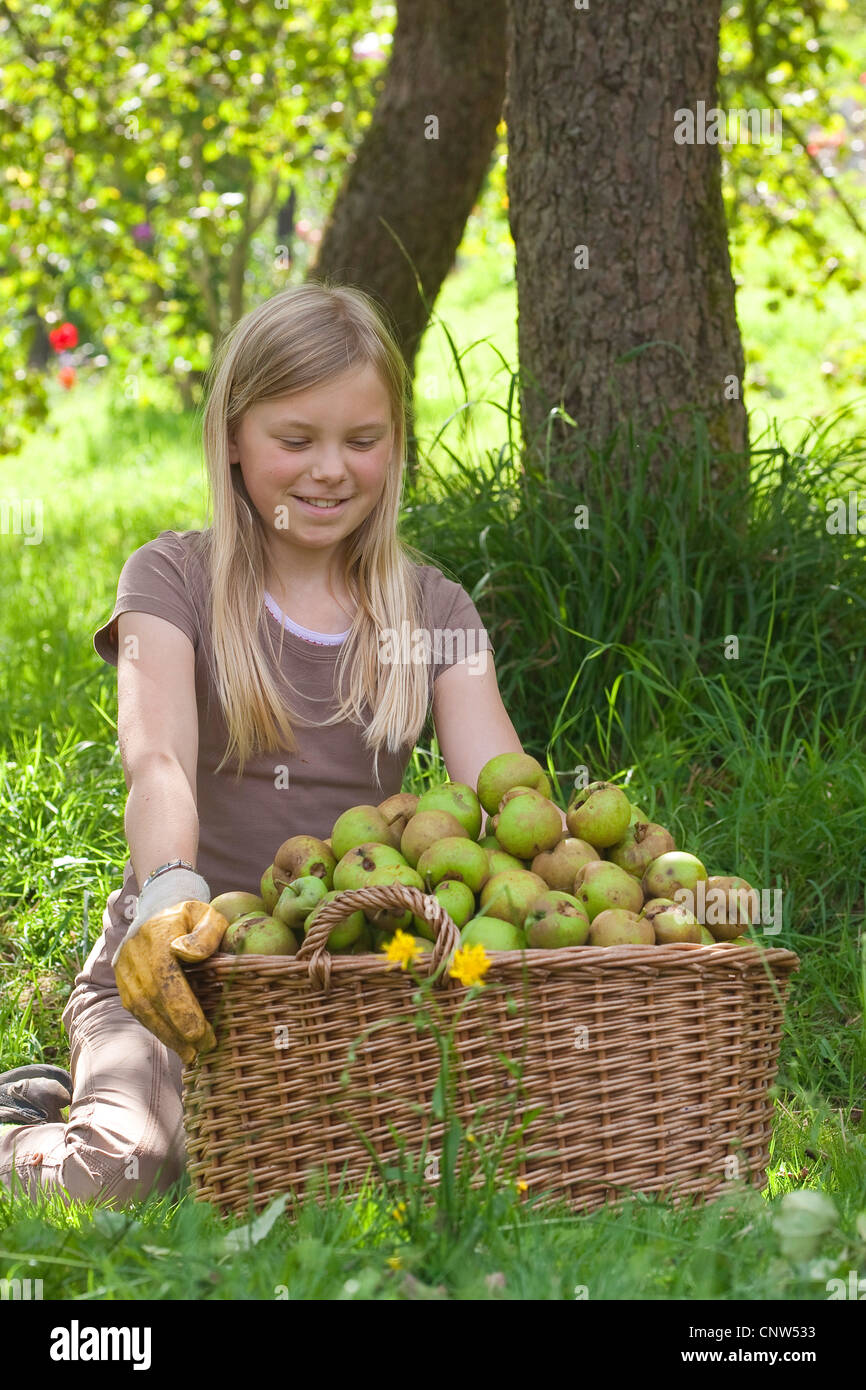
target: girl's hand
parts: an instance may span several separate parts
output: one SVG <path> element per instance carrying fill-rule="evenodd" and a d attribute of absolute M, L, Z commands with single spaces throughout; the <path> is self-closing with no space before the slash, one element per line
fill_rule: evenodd
<path fill-rule="evenodd" d="M 216 1044 L 215 1036 L 181 968 L 180 961 L 201 961 L 217 951 L 228 925 L 227 919 L 208 903 L 190 900 L 162 910 L 141 923 L 133 934 L 126 937 L 114 959 L 116 980 L 121 1002 L 144 1026 L 188 1064 L 199 1051 L 210 1051 Z"/>

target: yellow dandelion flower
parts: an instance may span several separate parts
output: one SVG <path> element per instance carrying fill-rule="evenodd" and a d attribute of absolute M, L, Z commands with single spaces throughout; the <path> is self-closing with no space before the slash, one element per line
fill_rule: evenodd
<path fill-rule="evenodd" d="M 406 1202 L 400 1201 L 394 1209 L 393 1207 L 391 1214 L 395 1221 L 402 1222 L 404 1214 L 406 1210 Z"/>
<path fill-rule="evenodd" d="M 475 1136 L 471 1132 L 467 1132 L 465 1137 L 468 1143 L 475 1143 L 476 1141 Z"/>
<path fill-rule="evenodd" d="M 404 970 L 421 952 L 421 948 L 410 934 L 398 929 L 383 949 L 390 963 L 397 965 Z"/>
<path fill-rule="evenodd" d="M 453 963 L 449 971 L 450 975 L 458 980 L 465 986 L 470 987 L 476 984 L 483 984 L 482 977 L 490 967 L 491 961 L 483 946 L 479 944 L 474 944 L 467 947 L 458 948 L 455 953 Z"/>
<path fill-rule="evenodd" d="M 528 1183 L 523 1180 L 519 1180 L 516 1185 L 518 1191 L 523 1192 L 528 1191 Z"/>
<path fill-rule="evenodd" d="M 389 1267 L 395 1270 L 402 1268 L 402 1259 L 398 1256 L 387 1257 L 386 1263 Z"/>

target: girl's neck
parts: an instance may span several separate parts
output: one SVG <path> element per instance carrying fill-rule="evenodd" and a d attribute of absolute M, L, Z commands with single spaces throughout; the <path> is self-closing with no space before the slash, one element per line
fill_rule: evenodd
<path fill-rule="evenodd" d="M 343 547 L 339 546 L 325 550 L 308 549 L 296 551 L 285 545 L 268 547 L 266 543 L 265 550 L 265 586 L 280 585 L 297 593 L 321 594 L 338 592 L 342 589 Z"/>
<path fill-rule="evenodd" d="M 266 557 L 265 574 L 265 588 L 285 616 L 310 629 L 323 632 L 342 632 L 350 626 L 356 606 L 343 581 L 341 568 L 336 555 L 321 557 L 324 563 L 292 567 L 281 564 L 278 569 L 270 556 Z"/>

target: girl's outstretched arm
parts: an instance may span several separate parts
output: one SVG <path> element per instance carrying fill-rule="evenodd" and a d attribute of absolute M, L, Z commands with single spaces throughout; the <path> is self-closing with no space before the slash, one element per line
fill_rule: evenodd
<path fill-rule="evenodd" d="M 486 661 L 478 663 L 477 658 L 459 662 L 441 673 L 433 686 L 433 721 L 439 745 L 450 780 L 476 787 L 480 770 L 488 760 L 501 753 L 525 751 L 501 699 L 493 660 L 487 651 Z M 566 831 L 565 813 L 557 806 Z"/>

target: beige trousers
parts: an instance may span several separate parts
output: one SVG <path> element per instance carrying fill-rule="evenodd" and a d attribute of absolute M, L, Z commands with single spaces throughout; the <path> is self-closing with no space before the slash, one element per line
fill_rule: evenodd
<path fill-rule="evenodd" d="M 73 1199 L 96 1198 L 118 1207 L 154 1191 L 163 1192 L 183 1173 L 185 1158 L 181 1095 L 181 1061 L 122 1006 L 110 962 L 129 925 L 123 918 L 113 920 L 109 910 L 121 895 L 120 888 L 109 896 L 103 915 L 103 931 L 77 978 L 62 1017 L 70 1042 L 73 1091 L 67 1122 L 20 1125 L 0 1130 L 0 1185 L 33 1197 L 39 1189 Z"/>

